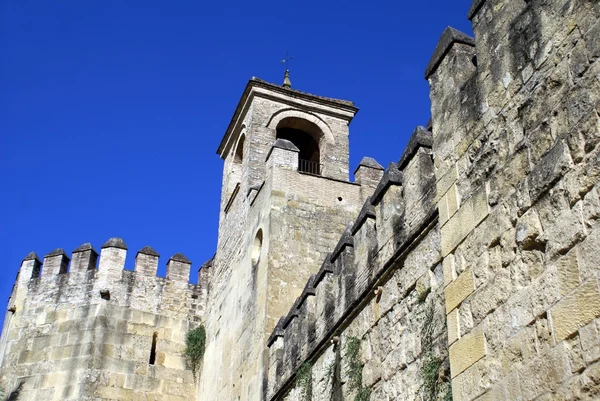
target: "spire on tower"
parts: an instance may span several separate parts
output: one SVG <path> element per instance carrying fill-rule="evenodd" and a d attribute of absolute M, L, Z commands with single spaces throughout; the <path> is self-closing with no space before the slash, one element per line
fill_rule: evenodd
<path fill-rule="evenodd" d="M 291 82 L 289 76 L 290 71 L 289 70 L 289 61 L 294 58 L 293 56 L 289 56 L 287 52 L 286 51 L 286 55 L 284 59 L 280 61 L 283 64 L 285 64 L 286 70 L 285 68 L 283 87 L 286 88 L 291 88 Z"/>
<path fill-rule="evenodd" d="M 284 78 L 283 87 L 288 88 L 292 87 L 291 86 L 291 82 L 289 76 L 289 70 L 286 69 L 285 71 Z"/>

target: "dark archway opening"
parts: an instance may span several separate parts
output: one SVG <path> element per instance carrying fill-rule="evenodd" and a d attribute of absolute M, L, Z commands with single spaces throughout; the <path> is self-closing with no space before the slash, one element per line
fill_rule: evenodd
<path fill-rule="evenodd" d="M 321 175 L 320 158 L 320 151 L 318 143 L 314 136 L 300 129 L 283 127 L 277 129 L 276 139 L 283 139 L 291 141 L 300 151 L 299 154 L 299 163 L 298 170 L 304 172 L 317 175 Z"/>

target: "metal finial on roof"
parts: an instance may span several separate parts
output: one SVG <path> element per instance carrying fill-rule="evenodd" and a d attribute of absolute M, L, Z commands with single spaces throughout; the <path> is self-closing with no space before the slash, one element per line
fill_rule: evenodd
<path fill-rule="evenodd" d="M 283 87 L 288 88 L 292 87 L 291 86 L 291 82 L 289 76 L 289 70 L 285 70 L 284 78 Z"/>
<path fill-rule="evenodd" d="M 284 59 L 280 61 L 280 63 L 285 64 L 286 70 L 285 68 L 283 87 L 288 88 L 292 87 L 291 86 L 291 82 L 289 78 L 289 72 L 290 74 L 289 68 L 289 64 L 290 60 L 294 58 L 293 56 L 289 56 L 287 52 L 286 51 L 286 55 Z"/>

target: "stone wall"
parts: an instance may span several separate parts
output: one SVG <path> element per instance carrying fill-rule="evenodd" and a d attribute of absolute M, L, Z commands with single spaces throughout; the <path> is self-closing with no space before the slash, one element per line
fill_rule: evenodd
<path fill-rule="evenodd" d="M 135 271 L 123 270 L 127 250 L 123 240 L 111 239 L 104 245 L 96 268 L 97 254 L 89 243 L 73 251 L 71 262 L 60 248 L 46 256 L 43 265 L 33 252 L 24 260 L 9 305 L 9 309 L 2 337 L 0 381 L 7 394 L 19 395 L 20 400 L 136 400 L 156 399 L 178 401 L 189 400 L 196 390 L 195 380 L 184 358 L 185 340 L 188 330 L 199 324 L 204 312 L 203 299 L 199 287 L 188 282 L 191 261 L 178 254 L 169 259 L 166 278 L 156 277 L 159 255 L 147 246 L 136 255 Z M 152 344 L 156 334 L 155 360 L 150 364 Z"/>
<path fill-rule="evenodd" d="M 301 295 L 287 315 L 280 320 L 269 339 L 268 400 L 341 400 L 370 395 L 371 399 L 393 400 L 443 397 L 450 392 L 447 341 L 444 308 L 443 273 L 441 264 L 439 230 L 434 202 L 435 186 L 431 153 L 431 133 L 422 128 L 417 128 L 400 162 L 389 164 L 373 195 L 365 203 L 355 222 L 351 225 L 325 260 L 318 274 L 312 276 Z"/>
<path fill-rule="evenodd" d="M 199 397 L 248 400 L 253 400 L 262 398 L 264 384 L 266 340 L 278 317 L 289 309 L 311 275 L 316 272 L 327 250 L 334 246 L 340 233 L 358 212 L 362 193 L 369 192 L 359 184 L 305 174 L 298 172 L 298 150 L 289 141 L 277 140 L 264 159 L 265 181 L 247 191 L 239 191 L 221 223 L 221 241 L 216 257 L 210 289 L 209 313 L 207 317 L 208 346 L 200 386 Z M 362 169 L 375 171 L 381 173 L 375 166 Z"/>
<path fill-rule="evenodd" d="M 600 77 L 600 4 L 596 1 L 523 1 L 477 0 L 470 11 L 476 39 L 448 27 L 442 36 L 425 74 L 431 88 L 434 167 L 422 171 L 435 172 L 435 196 L 429 200 L 437 206 L 438 218 L 432 217 L 429 230 L 423 230 L 427 212 L 411 218 L 413 226 L 421 228 L 421 237 L 402 237 L 402 225 L 407 225 L 405 208 L 421 196 L 418 179 L 409 191 L 407 172 L 425 147 L 408 147 L 406 153 L 412 154 L 400 177 L 382 199 L 397 191 L 396 201 L 362 214 L 374 217 L 372 226 L 359 222 L 360 230 L 349 230 L 321 270 L 326 274 L 313 277 L 289 314 L 280 321 L 269 340 L 270 352 L 268 399 L 362 399 L 361 389 L 377 399 L 439 399 L 451 388 L 453 400 L 600 399 L 600 269 L 595 261 L 599 242 L 600 201 L 599 197 Z M 378 297 L 397 290 L 400 275 L 420 272 L 424 264 L 430 273 L 427 285 L 424 278 L 412 280 L 417 300 L 420 288 L 432 288 L 423 305 L 411 300 L 410 294 L 400 292 L 390 307 L 376 309 Z M 439 365 L 436 395 L 417 394 L 426 388 L 429 358 L 421 345 L 433 338 L 421 328 L 429 306 L 435 313 L 433 357 L 448 360 Z M 343 345 L 356 341 L 362 345 L 358 365 L 363 380 L 359 388 L 344 372 L 352 373 L 352 362 Z M 370 277 L 371 268 L 389 271 L 380 281 L 366 280 L 368 290 L 349 297 L 345 288 L 360 287 L 356 277 Z M 386 248 L 385 239 L 399 234 L 410 249 L 404 260 Z M 396 308 L 408 308 L 410 324 L 395 319 L 385 332 L 387 322 L 377 315 L 396 316 Z M 431 243 L 425 249 L 438 255 L 416 265 L 409 262 L 411 255 L 423 258 L 422 241 Z M 397 352 L 403 357 L 394 369 L 386 369 L 386 358 L 393 361 Z M 386 334 L 384 342 L 374 341 L 378 326 Z M 404 343 L 405 336 L 413 335 L 416 341 Z M 439 322 L 443 312 L 447 324 Z M 398 221 L 386 225 L 386 218 Z"/>
<path fill-rule="evenodd" d="M 600 215 L 598 192 L 600 112 L 600 2 L 589 0 L 542 0 L 524 1 L 476 0 L 469 14 L 475 34 L 475 41 L 451 30 L 445 32 L 439 46 L 442 56 L 434 59 L 427 74 L 430 84 L 438 197 L 453 392 L 455 401 L 505 399 L 598 399 L 600 395 L 599 335 L 600 299 L 598 284 L 600 268 L 590 260 L 596 259 L 599 242 L 598 219 Z"/>

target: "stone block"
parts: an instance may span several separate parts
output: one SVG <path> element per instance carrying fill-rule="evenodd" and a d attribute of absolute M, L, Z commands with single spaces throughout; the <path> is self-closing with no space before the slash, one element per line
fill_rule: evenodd
<path fill-rule="evenodd" d="M 489 213 L 488 196 L 488 191 L 485 185 L 482 185 L 474 194 L 470 200 L 472 202 L 473 214 L 473 221 L 474 227 L 480 223 L 487 217 Z"/>
<path fill-rule="evenodd" d="M 596 278 L 591 278 L 585 282 L 572 293 L 564 298 L 551 309 L 550 313 L 552 325 L 552 330 L 555 341 L 559 341 L 563 340 L 596 318 L 600 316 L 600 297 L 597 280 Z"/>
<path fill-rule="evenodd" d="M 437 191 L 437 195 L 435 199 L 436 202 L 444 195 L 447 193 L 450 188 L 456 181 L 458 177 L 458 173 L 457 166 L 455 165 L 447 171 L 445 175 L 444 175 L 437 181 L 436 185 Z"/>
<path fill-rule="evenodd" d="M 585 41 L 587 48 L 588 56 L 591 62 L 599 58 L 600 58 L 600 22 L 598 22 L 585 34 Z"/>
<path fill-rule="evenodd" d="M 453 254 L 449 254 L 444 258 L 442 263 L 444 283 L 445 287 L 452 283 L 456 277 L 456 272 L 454 256 Z"/>
<path fill-rule="evenodd" d="M 582 349 L 584 352 L 584 359 L 587 365 L 594 363 L 600 360 L 600 336 L 598 328 L 600 324 L 600 320 L 596 319 L 596 320 L 583 327 L 579 331 L 579 337 L 581 344 Z"/>
<path fill-rule="evenodd" d="M 473 292 L 475 288 L 472 270 L 470 267 L 461 274 L 449 285 L 445 289 L 446 309 L 446 313 L 449 314 L 453 310 Z"/>
<path fill-rule="evenodd" d="M 441 229 L 441 242 L 442 256 L 445 256 L 456 248 L 468 235 L 471 231 L 489 215 L 489 208 L 487 200 L 487 190 L 485 186 L 481 186 L 468 200 L 466 200 L 458 210 Z"/>
<path fill-rule="evenodd" d="M 447 198 L 448 210 L 448 216 L 451 217 L 457 212 L 460 206 L 459 196 L 456 184 L 453 184 L 449 189 L 445 196 Z"/>
<path fill-rule="evenodd" d="M 438 200 L 437 205 L 439 216 L 440 225 L 444 225 L 448 220 L 450 216 L 449 213 L 447 195 L 444 195 Z"/>
<path fill-rule="evenodd" d="M 536 247 L 539 242 L 538 238 L 542 235 L 543 231 L 539 217 L 536 211 L 530 208 L 517 222 L 516 229 L 516 243 L 524 249 L 531 249 Z"/>
<path fill-rule="evenodd" d="M 571 373 L 568 357 L 563 346 L 558 346 L 549 350 L 547 353 L 536 358 L 519 369 L 520 387 L 524 399 L 531 400 L 540 395 L 550 390 L 556 389 Z"/>
<path fill-rule="evenodd" d="M 556 261 L 558 277 L 561 295 L 565 295 L 580 285 L 580 275 L 578 263 L 577 248 L 574 248 L 566 255 L 560 258 Z"/>
<path fill-rule="evenodd" d="M 536 165 L 529 177 L 529 185 L 530 195 L 532 202 L 537 201 L 541 195 L 553 186 L 568 170 L 572 164 L 571 158 L 567 146 L 562 142 L 558 142 Z"/>
<path fill-rule="evenodd" d="M 458 309 L 455 309 L 447 315 L 447 320 L 448 340 L 448 344 L 451 345 L 460 339 L 460 317 Z"/>
<path fill-rule="evenodd" d="M 483 330 L 480 325 L 449 347 L 450 357 L 451 377 L 454 378 L 463 372 L 486 355 L 486 345 Z"/>
<path fill-rule="evenodd" d="M 70 358 L 72 356 L 73 348 L 72 346 L 65 346 L 61 347 L 53 348 L 51 352 L 51 357 L 53 360 L 58 359 Z"/>

